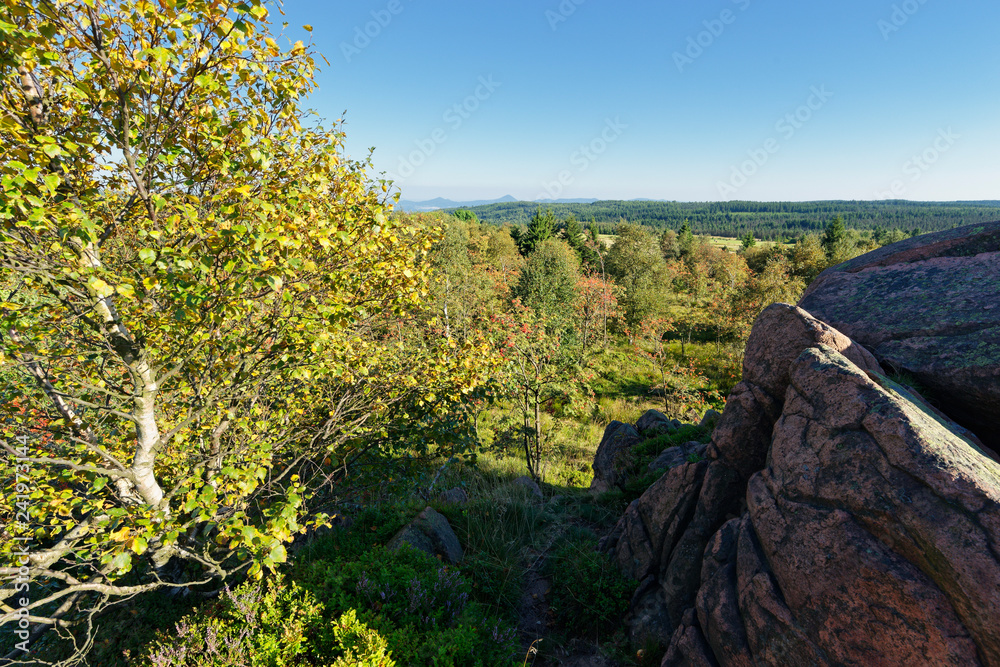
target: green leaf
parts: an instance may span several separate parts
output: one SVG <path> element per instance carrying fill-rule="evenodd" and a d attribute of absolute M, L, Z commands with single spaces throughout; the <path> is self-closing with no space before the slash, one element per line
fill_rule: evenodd
<path fill-rule="evenodd" d="M 59 186 L 61 182 L 61 178 L 56 174 L 50 174 L 45 175 L 44 179 L 45 185 L 52 195 L 55 195 Z"/>
<path fill-rule="evenodd" d="M 147 550 L 148 546 L 147 539 L 137 536 L 132 539 L 132 543 L 131 548 L 134 553 L 138 555 L 143 553 Z"/>
<path fill-rule="evenodd" d="M 111 561 L 111 567 L 121 573 L 128 572 L 131 568 L 131 564 L 132 558 L 130 553 L 126 552 L 123 552 L 116 555 Z"/>

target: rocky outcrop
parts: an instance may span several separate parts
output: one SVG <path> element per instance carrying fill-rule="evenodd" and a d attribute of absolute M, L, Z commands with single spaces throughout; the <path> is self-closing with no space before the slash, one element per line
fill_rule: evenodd
<path fill-rule="evenodd" d="M 399 531 L 385 546 L 390 549 L 398 549 L 406 544 L 416 549 L 453 564 L 458 564 L 464 558 L 464 552 L 458 539 L 446 518 L 432 508 L 428 506 L 410 523 Z"/>
<path fill-rule="evenodd" d="M 604 544 L 623 569 L 629 571 L 628 554 L 650 551 L 661 554 L 656 582 L 665 601 L 663 611 L 669 621 L 657 638 L 666 645 L 681 620 L 683 610 L 693 606 L 698 589 L 702 554 L 713 535 L 726 521 L 739 515 L 745 508 L 746 483 L 750 476 L 764 467 L 774 424 L 781 415 L 782 398 L 789 382 L 789 367 L 802 350 L 815 345 L 824 344 L 847 355 L 867 370 L 880 371 L 877 361 L 864 349 L 839 332 L 794 306 L 777 304 L 766 309 L 758 319 L 748 342 L 744 365 L 744 380 L 733 390 L 706 451 L 707 460 L 693 512 L 680 530 L 670 532 L 663 544 L 640 545 L 643 536 L 627 512 L 612 535 L 627 535 L 628 546 L 620 548 L 609 539 Z M 632 634 L 637 633 L 634 614 L 627 619 Z M 651 487 L 645 494 L 659 493 Z"/>
<path fill-rule="evenodd" d="M 645 412 L 637 421 L 635 425 L 636 430 L 641 434 L 645 434 L 653 436 L 674 431 L 681 425 L 677 420 L 673 420 L 657 410 L 651 409 Z"/>
<path fill-rule="evenodd" d="M 911 239 L 875 251 L 825 271 L 812 283 L 800 302 L 800 306 L 871 350 L 887 370 L 909 374 L 931 393 L 934 402 L 952 419 L 978 435 L 994 452 L 1000 452 L 1000 429 L 995 428 L 1000 406 L 1000 223 L 964 227 Z"/>
<path fill-rule="evenodd" d="M 780 665 L 1000 665 L 1000 466 L 975 436 L 913 390 L 891 381 L 868 348 L 802 308 L 776 303 L 759 316 L 746 348 L 743 379 L 732 393 L 702 461 L 673 467 L 629 508 L 602 546 L 624 571 L 640 581 L 626 623 L 633 638 L 655 637 L 668 649 L 662 665 L 740 666 Z M 962 243 L 953 239 L 952 251 L 961 252 Z M 997 432 L 998 412 L 988 424 Z"/>
<path fill-rule="evenodd" d="M 594 476 L 590 488 L 596 493 L 606 492 L 617 486 L 623 485 L 626 480 L 624 472 L 633 462 L 630 453 L 630 449 L 644 440 L 633 425 L 613 420 L 606 428 L 602 440 L 597 449 L 593 465 Z"/>
<path fill-rule="evenodd" d="M 878 376 L 870 377 L 837 353 L 823 346 L 805 350 L 795 364 L 782 418 L 775 427 L 769 467 L 749 480 L 747 532 L 752 530 L 796 631 L 831 664 L 979 665 L 977 646 L 990 664 L 999 664 L 1000 562 L 991 547 L 1000 534 L 1000 467 L 949 428 L 949 424 L 917 407 L 898 394 Z M 775 652 L 776 664 L 789 664 L 790 656 Z"/>
<path fill-rule="evenodd" d="M 703 459 L 708 445 L 697 441 L 691 441 L 677 446 L 667 448 L 655 459 L 649 464 L 648 469 L 651 471 L 670 469 L 683 464 L 694 458 L 698 460 Z"/>

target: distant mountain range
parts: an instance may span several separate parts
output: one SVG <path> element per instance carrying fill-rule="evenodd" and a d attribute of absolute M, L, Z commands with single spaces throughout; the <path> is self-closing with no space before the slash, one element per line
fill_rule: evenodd
<path fill-rule="evenodd" d="M 425 212 L 443 209 L 458 208 L 464 208 L 503 203 L 514 203 L 521 201 L 509 195 L 497 199 L 488 200 L 456 201 L 439 197 L 431 200 L 421 201 L 400 200 L 396 206 L 406 212 Z M 538 204 L 589 204 L 599 200 L 591 198 L 581 199 L 536 200 Z"/>

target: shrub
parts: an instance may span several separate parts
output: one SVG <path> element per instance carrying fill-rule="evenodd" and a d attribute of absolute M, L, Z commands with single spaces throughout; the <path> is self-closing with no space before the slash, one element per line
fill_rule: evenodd
<path fill-rule="evenodd" d="M 387 641 L 376 632 L 371 630 L 357 619 L 355 610 L 351 609 L 341 616 L 333 626 L 334 637 L 344 655 L 332 663 L 331 667 L 394 667 L 396 663 L 392 660 L 391 655 L 387 650 Z"/>
<path fill-rule="evenodd" d="M 286 585 L 280 576 L 266 587 L 261 582 L 248 582 L 232 590 L 226 588 L 222 597 L 181 620 L 172 634 L 163 634 L 150 646 L 142 664 L 147 667 L 279 667 L 297 664 L 296 659 L 308 653 L 308 633 L 322 621 L 322 608 L 311 595 L 294 584 Z"/>
<path fill-rule="evenodd" d="M 551 582 L 551 598 L 550 607 L 558 624 L 576 634 L 599 640 L 601 633 L 608 633 L 619 627 L 637 583 L 625 577 L 607 556 L 597 551 L 597 538 L 590 532 L 577 529 L 568 533 L 553 550 L 545 569 Z"/>
<path fill-rule="evenodd" d="M 339 552 L 334 550 L 329 560 L 318 560 L 298 566 L 291 571 L 296 580 L 333 610 L 355 610 L 359 621 L 385 639 L 394 659 L 401 665 L 433 665 L 441 667 L 476 666 L 490 667 L 509 663 L 513 655 L 515 634 L 504 622 L 488 616 L 484 607 L 470 599 L 471 585 L 460 571 L 446 567 L 432 557 L 407 547 L 394 552 L 377 545 L 362 554 L 346 546 Z M 319 629 L 316 642 L 320 656 L 337 654 L 341 649 L 335 625 Z"/>
<path fill-rule="evenodd" d="M 712 432 L 707 428 L 691 425 L 685 425 L 672 432 L 656 436 L 636 445 L 631 451 L 632 459 L 627 471 L 627 481 L 623 493 L 626 503 L 639 497 L 664 474 L 664 470 L 649 471 L 648 466 L 658 455 L 666 449 L 692 441 L 708 442 Z M 687 462 L 698 462 L 702 458 L 692 454 L 687 457 Z"/>
<path fill-rule="evenodd" d="M 377 545 L 362 554 L 343 540 L 353 531 L 340 531 L 318 541 L 310 549 L 312 555 L 334 553 L 333 557 L 296 564 L 266 587 L 260 583 L 246 583 L 180 621 L 173 633 L 161 635 L 148 650 L 142 667 L 287 667 L 310 664 L 338 667 L 380 667 L 433 665 L 437 667 L 493 667 L 512 663 L 515 652 L 515 633 L 510 624 L 487 615 L 483 606 L 470 600 L 471 586 L 460 571 L 444 567 L 431 557 L 406 547 L 394 552 Z"/>

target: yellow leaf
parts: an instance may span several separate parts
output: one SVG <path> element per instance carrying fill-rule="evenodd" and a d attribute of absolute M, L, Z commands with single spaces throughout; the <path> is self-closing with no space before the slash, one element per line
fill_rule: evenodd
<path fill-rule="evenodd" d="M 313 29 L 312 25 L 306 24 L 307 25 L 303 25 L 303 29 L 311 33 Z"/>
<path fill-rule="evenodd" d="M 107 297 L 114 293 L 114 289 L 101 279 L 96 277 L 91 277 L 86 284 L 100 297 Z"/>

